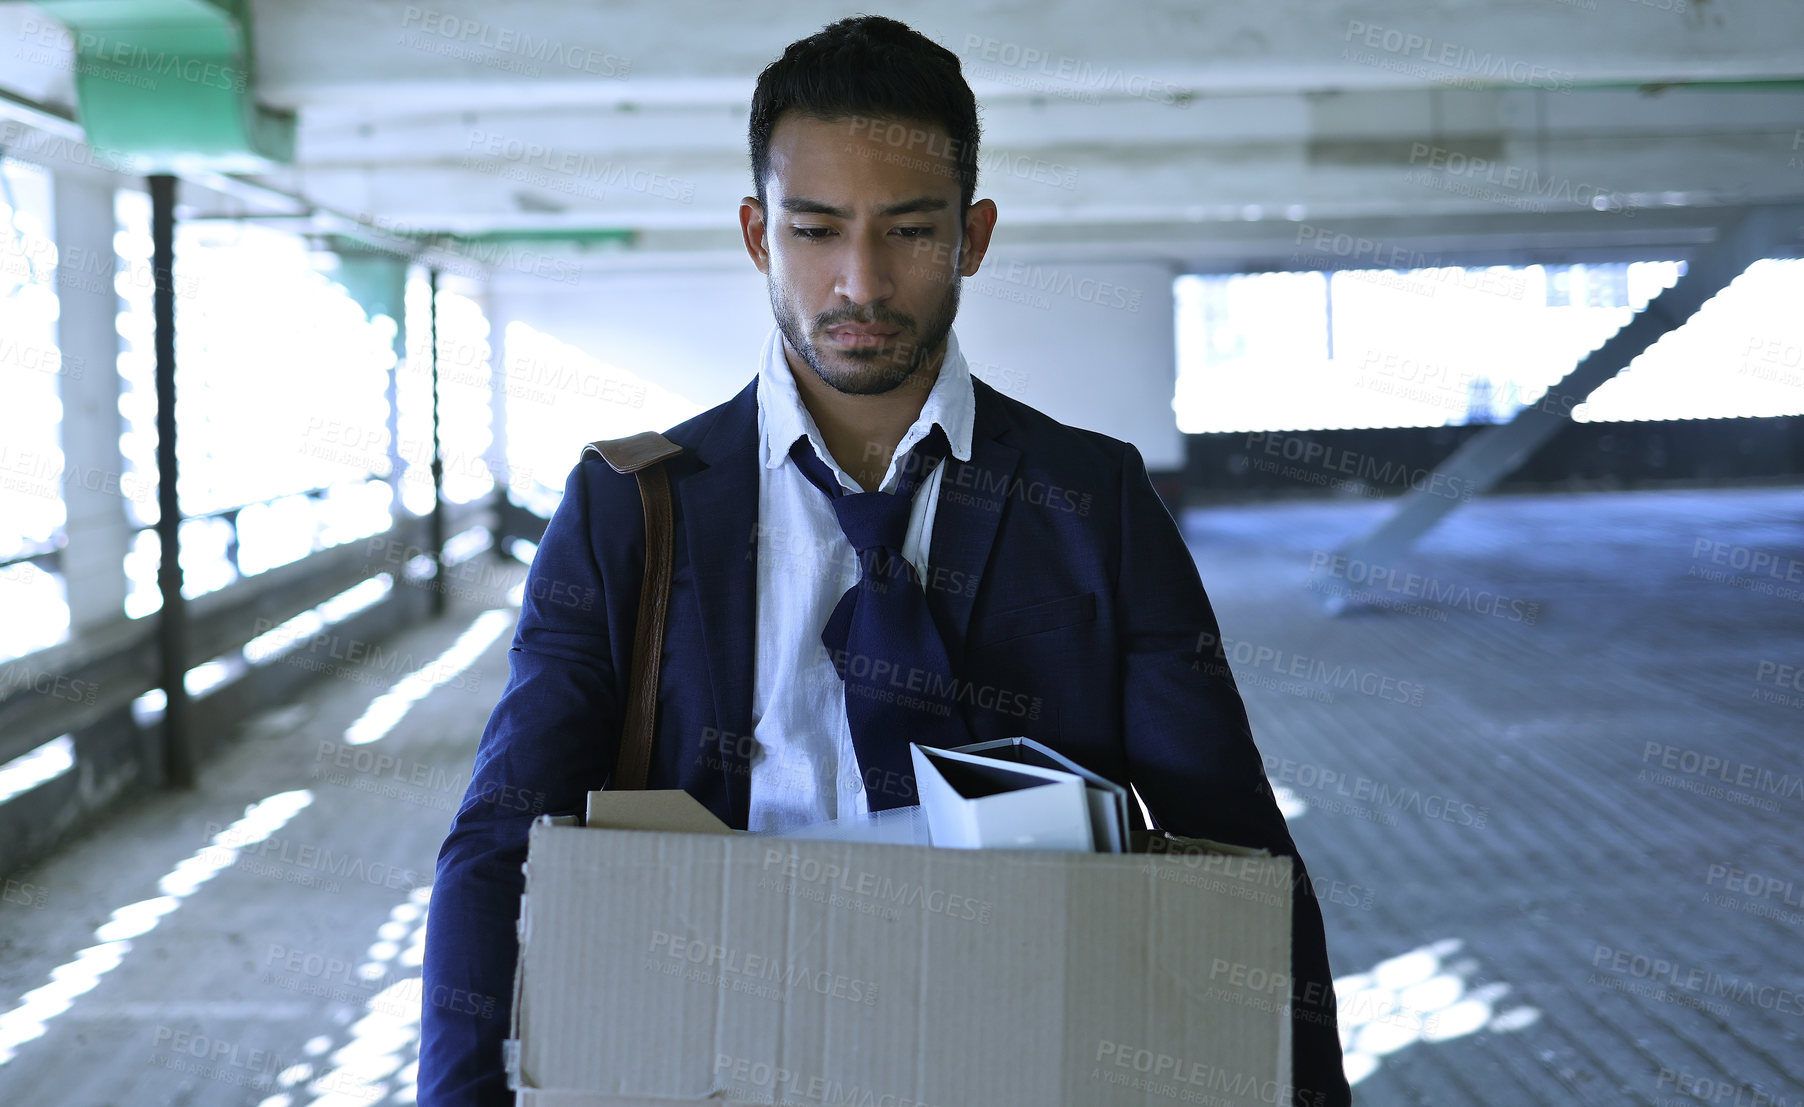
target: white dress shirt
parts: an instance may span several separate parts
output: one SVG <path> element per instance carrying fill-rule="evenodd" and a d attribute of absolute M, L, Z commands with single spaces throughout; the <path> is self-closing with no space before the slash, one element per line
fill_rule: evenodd
<path fill-rule="evenodd" d="M 793 442 L 804 436 L 847 491 L 865 491 L 834 459 L 801 399 L 784 351 L 780 330 L 773 324 L 760 359 L 757 394 L 760 453 L 756 588 L 756 620 L 749 830 L 784 830 L 815 822 L 864 814 L 869 811 L 846 715 L 844 686 L 819 636 L 843 594 L 858 581 L 861 568 L 828 500 L 788 455 Z M 899 464 L 937 422 L 945 434 L 953 457 L 970 460 L 975 401 L 970 371 L 950 331 L 941 368 L 916 420 L 901 439 L 879 488 L 890 493 L 899 481 Z M 903 554 L 925 581 L 942 464 L 935 466 L 914 497 Z"/>

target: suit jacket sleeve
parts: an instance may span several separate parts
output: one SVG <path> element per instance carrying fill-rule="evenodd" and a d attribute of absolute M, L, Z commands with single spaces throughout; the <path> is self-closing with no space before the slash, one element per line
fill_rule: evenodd
<path fill-rule="evenodd" d="M 481 737 L 470 784 L 438 857 L 424 952 L 418 1102 L 425 1107 L 511 1105 L 515 1099 L 506 1084 L 501 1043 L 508 1035 L 517 951 L 516 929 L 530 822 L 540 813 L 580 813 L 587 792 L 601 787 L 616 758 L 619 719 L 604 581 L 593 550 L 590 487 L 592 465 L 584 461 L 573 469 L 526 578 L 521 615 L 510 651 L 510 677 Z M 627 623 L 636 616 L 636 597 L 625 606 Z M 642 540 L 643 519 L 607 523 L 638 526 Z"/>
<path fill-rule="evenodd" d="M 1121 640 L 1123 727 L 1131 776 L 1158 825 L 1177 834 L 1266 849 L 1294 859 L 1291 993 L 1294 1102 L 1312 1107 L 1351 1103 L 1344 1075 L 1322 917 L 1309 877 L 1271 792 L 1240 696 L 1224 658 L 1218 655 L 1219 629 L 1192 556 L 1176 524 L 1152 487 L 1139 452 L 1128 444 L 1122 466 L 1122 537 L 1117 602 Z"/>

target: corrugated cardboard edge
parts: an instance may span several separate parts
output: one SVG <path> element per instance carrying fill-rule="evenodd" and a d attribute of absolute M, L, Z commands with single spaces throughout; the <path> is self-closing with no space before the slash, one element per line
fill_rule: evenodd
<path fill-rule="evenodd" d="M 518 1090 L 523 1086 L 520 1043 L 523 1037 L 522 1019 L 525 966 L 525 958 L 517 958 L 513 989 L 509 1036 L 503 1042 L 503 1058 L 508 1088 Z M 541 815 L 532 822 L 529 832 L 528 860 L 521 867 L 530 887 L 531 842 L 553 826 L 580 826 L 580 817 L 573 815 Z M 531 930 L 530 896 L 522 894 L 516 926 L 517 949 L 524 949 Z"/>
<path fill-rule="evenodd" d="M 1293 904 L 1285 913 L 1284 920 L 1286 957 L 1294 949 L 1295 935 L 1291 925 L 1294 920 L 1294 862 L 1289 856 L 1273 854 L 1269 849 L 1235 845 L 1202 838 L 1187 838 L 1160 831 L 1134 832 L 1135 852 L 1147 856 L 1198 855 L 1214 854 L 1237 857 L 1270 859 L 1274 865 L 1281 864 L 1288 878 L 1284 882 L 1287 889 L 1285 902 Z M 1288 1083 L 1294 1074 L 1293 1061 L 1294 1018 L 1287 1017 L 1279 1019 L 1279 1069 Z M 1294 960 L 1290 968 L 1294 974 Z"/>
<path fill-rule="evenodd" d="M 587 825 L 614 830 L 724 834 L 735 833 L 693 797 L 682 790 L 652 790 L 644 791 L 590 791 L 584 815 L 540 815 L 529 830 L 528 860 L 522 867 L 529 888 L 533 846 L 551 827 L 582 827 Z M 509 1037 L 503 1041 L 503 1058 L 508 1087 L 516 1092 L 517 1103 L 546 1107 L 583 1107 L 589 1103 L 611 1107 L 634 1107 L 641 1103 L 704 1102 L 685 1100 L 651 1100 L 599 1097 L 594 1094 L 533 1088 L 523 1070 L 522 1042 L 525 1037 L 523 996 L 525 991 L 526 958 L 518 956 L 514 980 Z M 523 893 L 516 927 L 517 949 L 524 950 L 531 932 L 530 896 Z M 710 1100 L 710 1104 L 731 1107 L 722 1100 Z"/>
<path fill-rule="evenodd" d="M 515 1107 L 677 1107 L 682 1104 L 703 1107 L 769 1107 L 765 1104 L 715 1096 L 704 1098 L 676 1098 L 610 1095 L 596 1092 L 531 1087 L 522 1071 L 523 1005 L 526 960 L 522 955 L 517 962 L 510 1032 L 512 1036 L 503 1043 L 509 1089 L 515 1091 Z M 533 844 L 557 827 L 580 827 L 582 821 L 575 816 L 546 816 L 534 820 L 529 833 L 528 862 L 522 867 L 529 880 Z M 531 934 L 530 897 L 522 894 L 517 936 L 522 950 Z M 714 817 L 697 803 L 696 807 L 709 819 Z M 712 832 L 704 824 L 694 832 Z M 731 830 L 720 824 L 721 832 L 732 834 Z M 595 797 L 602 793 L 591 793 L 591 806 Z"/>
<path fill-rule="evenodd" d="M 1282 910 L 1275 912 L 1273 923 L 1282 936 L 1275 944 L 1289 969 L 1294 970 L 1290 955 L 1294 945 L 1292 897 L 1294 886 L 1294 864 L 1291 858 L 1262 849 L 1224 845 L 1204 839 L 1178 838 L 1172 835 L 1157 852 L 1167 857 L 1194 856 L 1238 857 L 1256 860 L 1284 875 L 1272 883 L 1281 885 Z M 1287 1015 L 1269 1016 L 1253 1006 L 1246 1017 L 1255 1020 L 1270 1018 L 1276 1034 L 1275 1072 L 1281 1074 L 1275 1087 L 1281 1089 L 1293 1085 L 1293 1019 Z M 1076 968 L 1085 956 L 1082 948 L 1072 944 L 1068 933 L 1064 972 L 1066 977 L 1078 975 Z M 1079 1063 L 1067 1068 L 1064 1090 L 1069 1095 L 1084 1086 L 1078 1075 L 1089 1064 Z M 1068 1010 L 1087 1001 L 1081 993 L 1067 990 L 1065 999 Z M 1148 1089 L 1144 1102 L 1149 1105 L 1177 1102 Z M 1146 889 L 1155 899 L 1168 894 L 1156 880 Z M 1145 979 L 1155 979 L 1156 965 L 1147 963 L 1142 974 Z M 1226 1103 L 1231 1100 L 1212 1095 L 1199 1102 Z M 1252 1061 L 1252 1067 L 1262 1073 L 1265 1056 Z M 1096 859 L 1116 860 L 1124 855 L 1093 854 Z M 1147 941 L 1148 956 L 1155 956 L 1156 942 Z M 1079 893 L 1068 886 L 1066 897 L 1068 902 Z M 1081 913 L 1068 906 L 1067 918 L 1076 918 Z M 1082 1098 L 1059 1100 L 1063 1103 L 1083 1103 Z M 1067 1026 L 1077 1018 L 1068 1014 L 1065 1020 Z M 1287 994 L 1283 1004 L 1287 1011 L 1291 1005 Z M 1156 918 L 1157 912 L 1149 912 L 1149 922 Z M 1276 1102 L 1280 1104 L 1290 1102 L 1281 1096 Z M 1260 1088 L 1270 1083 L 1260 1079 Z M 1230 1102 L 1247 1102 L 1240 1097 Z"/>

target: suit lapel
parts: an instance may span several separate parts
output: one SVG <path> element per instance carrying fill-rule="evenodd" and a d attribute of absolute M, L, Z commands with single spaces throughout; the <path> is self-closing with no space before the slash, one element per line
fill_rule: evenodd
<path fill-rule="evenodd" d="M 928 605 L 944 633 L 955 669 L 962 669 L 966 638 L 978 589 L 966 582 L 976 580 L 979 588 L 1019 464 L 1021 451 L 999 440 L 1006 430 L 995 390 L 973 377 L 975 400 L 971 461 L 965 463 L 949 455 L 938 489 L 929 558 L 935 586 L 927 590 Z"/>
<path fill-rule="evenodd" d="M 738 739 L 751 733 L 755 654 L 757 525 L 760 518 L 755 378 L 729 404 L 692 452 L 703 467 L 675 481 L 703 629 L 716 726 L 735 739 L 719 744 L 729 825 L 743 826 L 749 814 L 749 764 L 742 752 L 751 744 Z M 1000 440 L 1007 430 L 995 391 L 974 378 L 975 408 L 971 461 L 947 457 L 936 503 L 929 559 L 936 582 L 948 582 L 927 590 L 929 607 L 945 635 L 955 668 L 961 666 L 977 589 L 967 583 L 976 579 L 979 588 L 1020 462 L 1020 450 Z"/>
<path fill-rule="evenodd" d="M 676 482 L 699 607 L 703 615 L 703 634 L 717 728 L 735 739 L 719 743 L 729 825 L 743 826 L 749 811 L 749 766 L 743 753 L 748 744 L 737 738 L 751 733 L 755 623 L 756 562 L 759 497 L 755 379 L 735 397 L 694 450 L 705 467 Z"/>

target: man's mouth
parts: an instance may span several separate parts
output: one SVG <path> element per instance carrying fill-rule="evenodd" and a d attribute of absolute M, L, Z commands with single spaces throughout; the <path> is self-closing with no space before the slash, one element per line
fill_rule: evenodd
<path fill-rule="evenodd" d="M 881 326 L 843 325 L 828 329 L 828 336 L 838 344 L 853 347 L 866 347 L 880 345 L 899 334 L 898 330 Z"/>

